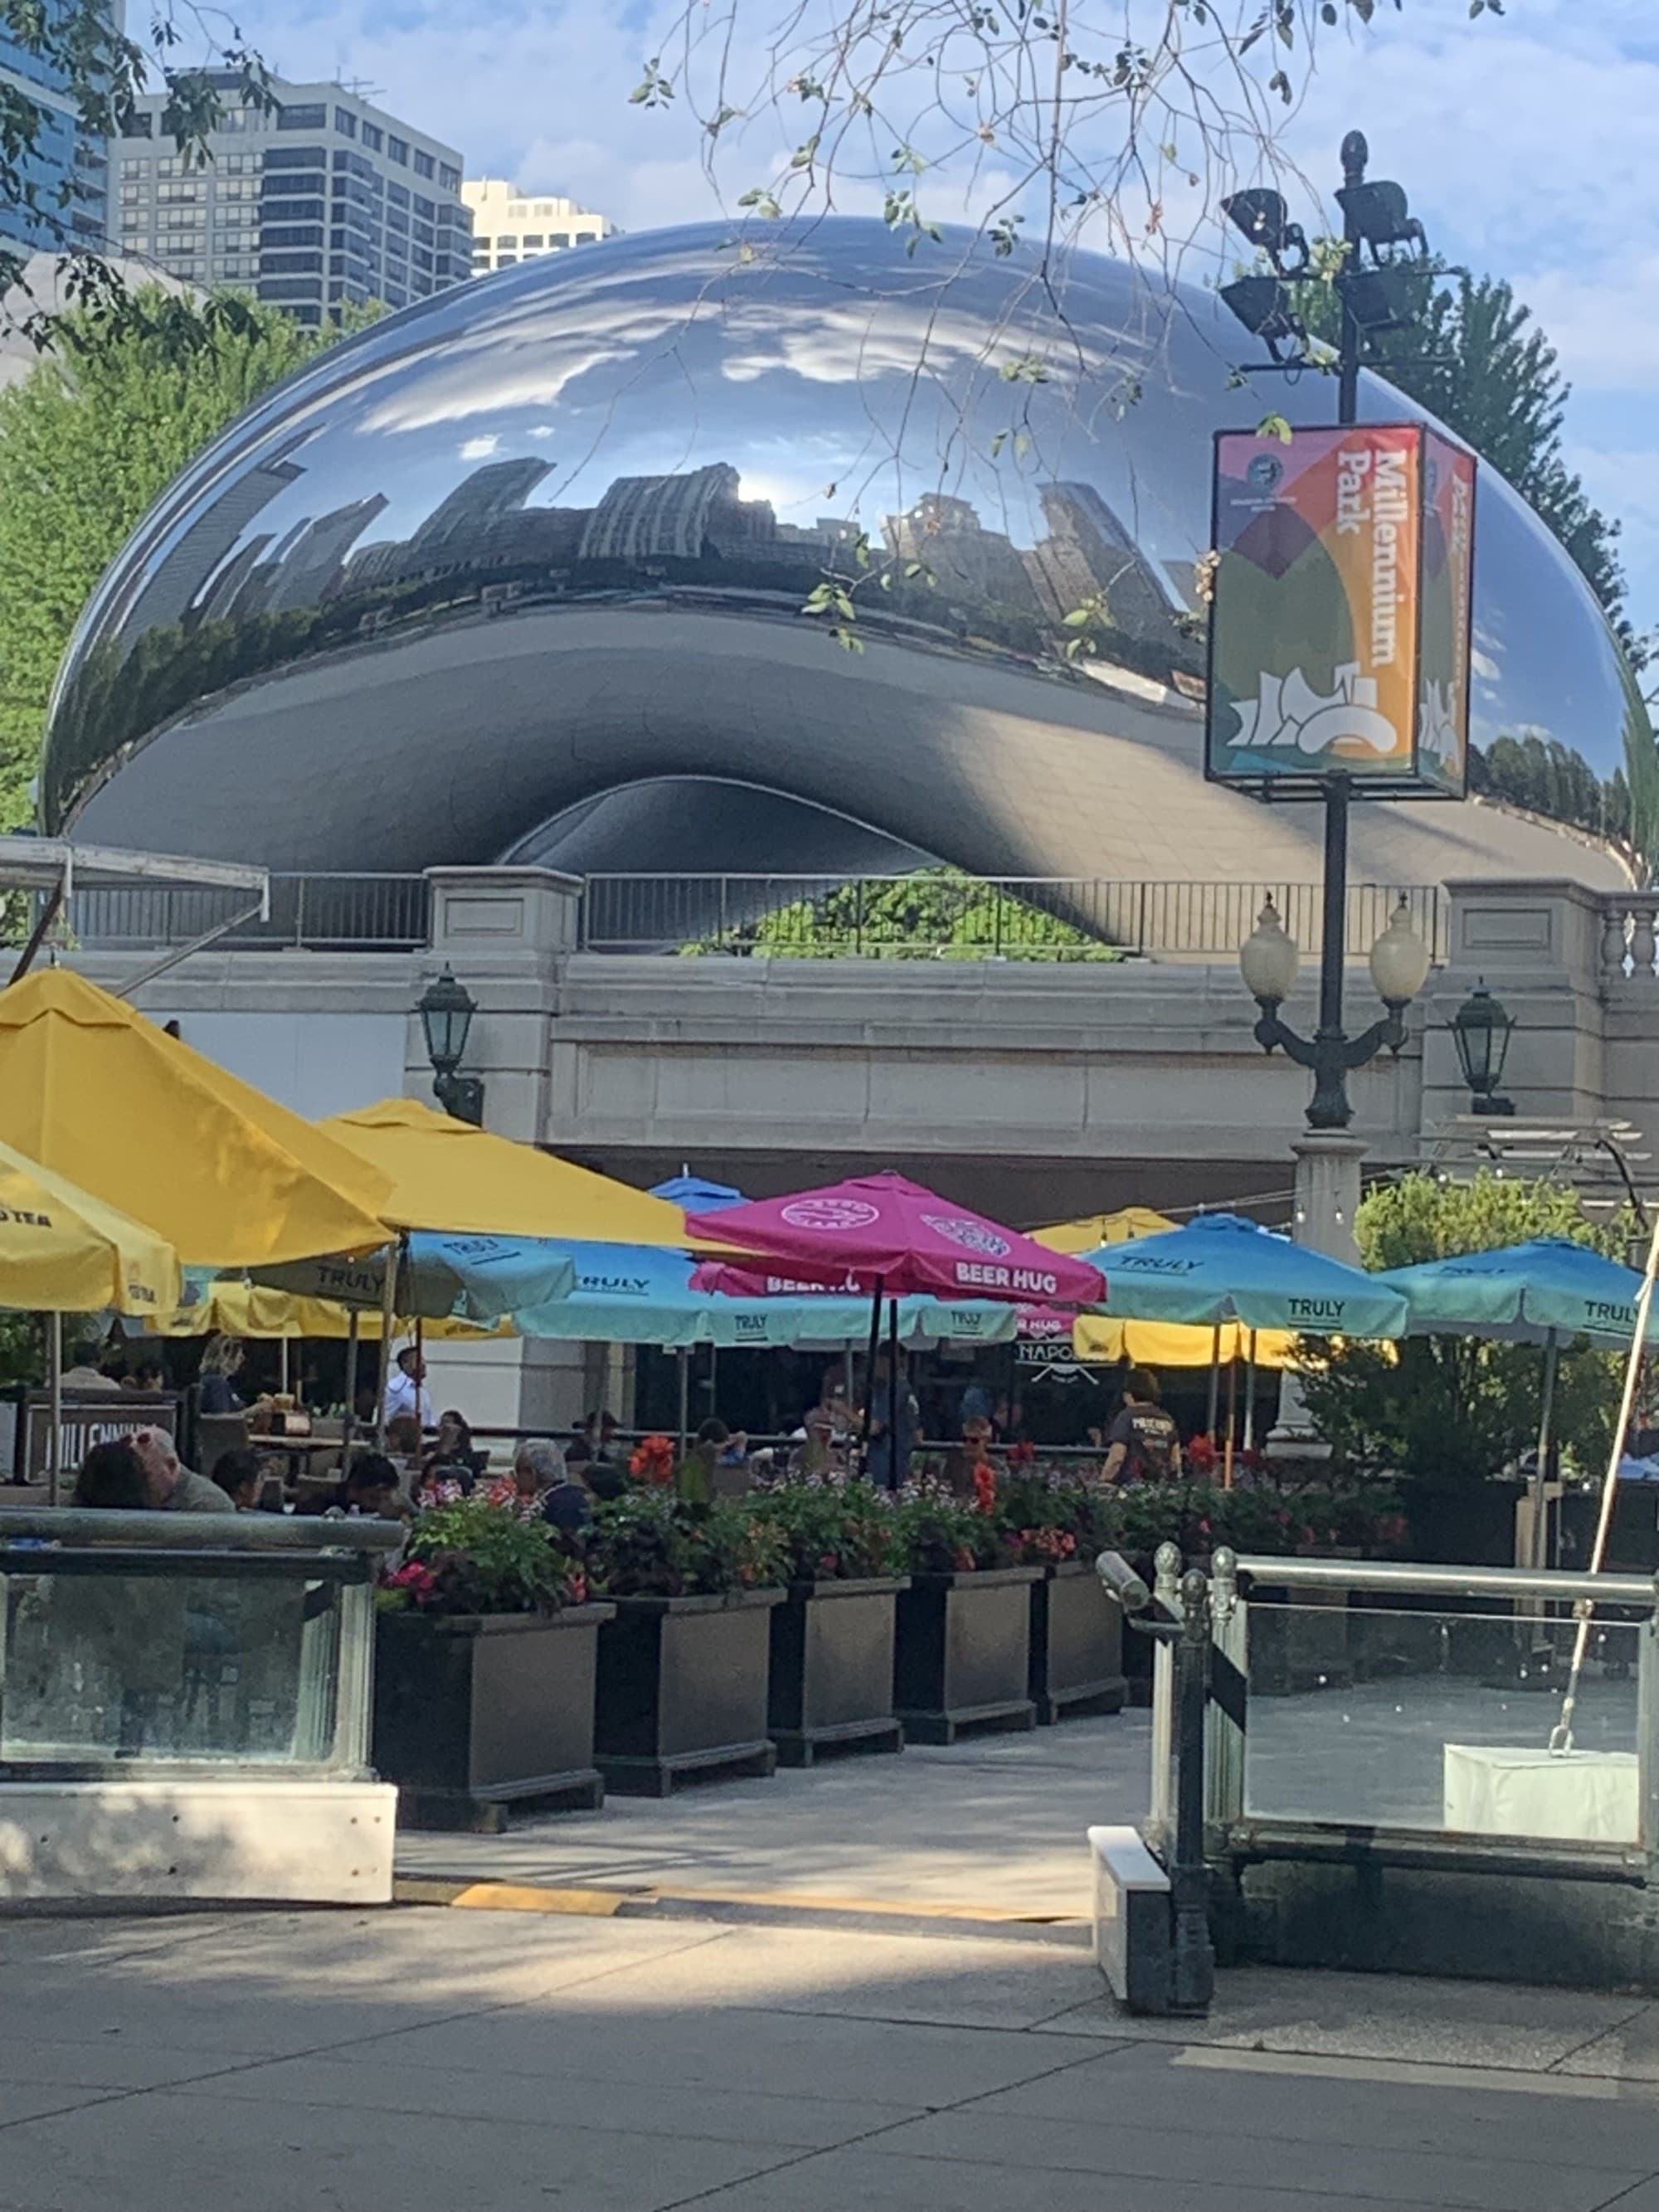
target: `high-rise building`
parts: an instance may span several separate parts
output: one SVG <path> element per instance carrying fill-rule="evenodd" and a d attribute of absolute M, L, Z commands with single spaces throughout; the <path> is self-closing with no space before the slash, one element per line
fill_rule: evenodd
<path fill-rule="evenodd" d="M 21 164 L 23 182 L 33 187 L 38 205 L 33 211 L 12 202 L 0 203 L 0 241 L 9 246 L 56 252 L 103 246 L 109 229 L 108 143 L 100 136 L 83 131 L 67 72 L 30 47 L 0 16 L 0 86 L 31 101 L 41 114 L 34 149 Z M 105 11 L 116 34 L 123 30 L 123 0 L 112 0 Z M 64 0 L 47 0 L 48 20 L 58 16 Z"/>
<path fill-rule="evenodd" d="M 466 182 L 461 191 L 473 217 L 472 264 L 476 274 L 514 265 L 518 262 L 617 234 L 617 226 L 607 217 L 585 210 L 568 198 L 525 193 L 517 185 L 497 179 L 485 179 Z"/>
<path fill-rule="evenodd" d="M 380 300 L 397 308 L 463 280 L 471 268 L 471 217 L 461 197 L 462 155 L 338 84 L 270 82 L 278 106 L 273 113 L 239 98 L 239 79 L 228 73 L 213 76 L 224 111 L 206 143 L 212 158 L 204 166 L 182 155 L 162 125 L 163 94 L 144 95 L 119 147 L 120 239 L 125 252 L 146 257 L 188 282 L 246 288 L 313 326 L 346 304 Z"/>

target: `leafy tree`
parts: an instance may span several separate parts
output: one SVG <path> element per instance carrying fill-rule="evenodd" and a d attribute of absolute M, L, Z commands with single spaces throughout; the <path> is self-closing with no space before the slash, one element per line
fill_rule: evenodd
<path fill-rule="evenodd" d="M 248 301 L 236 327 L 210 325 L 206 307 L 149 286 L 134 294 L 136 317 L 109 323 L 85 307 L 65 315 L 63 349 L 42 360 L 21 384 L 0 392 L 0 826 L 12 828 L 24 818 L 41 741 L 50 687 L 75 622 L 102 573 L 149 506 L 191 458 L 251 402 L 339 334 L 307 331 L 276 308 Z"/>
<path fill-rule="evenodd" d="M 42 82 L 68 104 L 82 133 L 118 140 L 143 94 L 159 89 L 164 96 L 158 128 L 188 159 L 206 162 L 206 137 L 222 113 L 222 86 L 228 86 L 232 100 L 270 111 L 276 106 L 264 64 L 226 16 L 195 0 L 154 0 L 143 42 L 125 34 L 108 0 L 0 0 L 0 28 L 33 61 Z M 42 231 L 51 239 L 66 294 L 102 322 L 140 328 L 149 318 L 107 258 L 107 242 L 90 224 L 82 185 L 73 171 L 58 184 L 46 183 L 39 157 L 54 112 L 13 75 L 0 75 L 0 322 L 20 326 L 43 351 L 55 343 L 54 318 L 21 288 L 28 256 L 15 239 Z M 246 317 L 245 302 L 229 295 L 214 302 L 204 320 L 209 330 L 236 327 Z M 167 333 L 174 344 L 196 343 L 199 331 L 175 322 Z M 202 60 L 181 67 L 178 57 L 187 32 Z"/>
<path fill-rule="evenodd" d="M 1626 617 L 1624 575 L 1617 550 L 1620 526 L 1598 511 L 1563 458 L 1561 437 L 1571 387 L 1560 374 L 1556 350 L 1507 281 L 1452 270 L 1434 258 L 1413 271 L 1416 321 L 1380 341 L 1380 372 L 1428 410 L 1509 480 L 1552 530 L 1589 584 L 1629 653 L 1639 665 L 1643 650 Z M 1311 280 L 1298 287 L 1298 304 L 1311 331 L 1334 344 L 1338 335 L 1338 304 L 1330 283 Z"/>
<path fill-rule="evenodd" d="M 1345 1460 L 1384 1462 L 1400 1470 L 1420 1499 L 1468 1486 L 1534 1448 L 1538 1434 L 1543 1359 L 1540 1347 L 1446 1335 L 1407 1338 L 1392 1348 L 1357 1342 L 1334 1348 L 1303 1380 L 1308 1406 L 1321 1431 Z M 1361 1205 L 1355 1227 L 1362 1258 L 1369 1268 L 1392 1268 L 1512 1244 L 1540 1236 L 1564 1236 L 1623 1261 L 1635 1222 L 1626 1214 L 1602 1223 L 1587 1219 L 1572 1189 L 1545 1182 L 1517 1181 L 1485 1170 L 1468 1184 L 1449 1183 L 1420 1172 L 1371 1189 Z M 1617 1357 L 1573 1346 L 1560 1352 L 1554 1407 L 1555 1431 L 1589 1467 L 1604 1462 L 1618 1405 L 1622 1363 Z"/>

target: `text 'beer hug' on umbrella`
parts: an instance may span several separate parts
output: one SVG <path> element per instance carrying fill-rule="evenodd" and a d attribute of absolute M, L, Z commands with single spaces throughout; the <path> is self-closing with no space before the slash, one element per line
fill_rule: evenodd
<path fill-rule="evenodd" d="M 1105 1299 L 1105 1284 L 1097 1267 L 1049 1249 L 896 1174 L 848 1179 L 834 1186 L 688 1218 L 691 1232 L 784 1264 L 796 1281 L 851 1285 L 866 1292 L 927 1293 L 957 1297 L 1091 1305 Z M 747 1287 L 757 1279 L 753 1270 L 740 1269 Z"/>

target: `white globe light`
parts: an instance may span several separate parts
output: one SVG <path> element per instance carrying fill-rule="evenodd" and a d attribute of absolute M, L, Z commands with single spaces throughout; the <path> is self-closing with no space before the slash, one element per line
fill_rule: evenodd
<path fill-rule="evenodd" d="M 1239 965 L 1248 989 L 1259 1003 L 1277 1006 L 1288 997 L 1295 983 L 1299 965 L 1299 950 L 1285 929 L 1273 899 L 1269 896 L 1260 913 L 1256 928 L 1240 949 Z"/>
<path fill-rule="evenodd" d="M 1407 901 L 1402 895 L 1386 929 L 1371 948 L 1369 963 L 1374 986 L 1386 1006 L 1401 1007 L 1419 994 L 1432 966 L 1431 949 L 1413 927 Z"/>

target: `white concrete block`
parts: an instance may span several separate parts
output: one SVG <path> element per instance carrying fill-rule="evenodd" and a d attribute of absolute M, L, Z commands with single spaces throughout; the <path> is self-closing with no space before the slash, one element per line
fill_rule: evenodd
<path fill-rule="evenodd" d="M 391 1901 L 398 1791 L 383 1784 L 260 1779 L 134 1779 L 131 1781 L 0 1783 L 0 1907 L 9 1902 L 155 1900 L 386 1904 Z"/>

